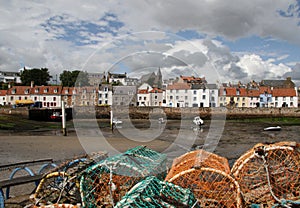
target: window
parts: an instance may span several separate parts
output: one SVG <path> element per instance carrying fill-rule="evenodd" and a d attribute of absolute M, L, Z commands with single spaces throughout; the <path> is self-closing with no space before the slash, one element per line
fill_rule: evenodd
<path fill-rule="evenodd" d="M 245 97 L 244 98 L 243 96 L 242 101 L 245 101 Z"/>
<path fill-rule="evenodd" d="M 108 94 L 105 94 L 105 98 L 108 98 Z"/>
<path fill-rule="evenodd" d="M 43 97 L 43 101 L 46 101 L 46 97 Z"/>
<path fill-rule="evenodd" d="M 185 89 L 185 93 L 189 92 L 187 91 L 189 90 Z"/>
<path fill-rule="evenodd" d="M 45 88 L 44 91 L 44 93 L 47 93 L 48 92 L 48 88 Z"/>
<path fill-rule="evenodd" d="M 19 97 L 19 101 L 20 100 L 23 98 Z"/>
<path fill-rule="evenodd" d="M 197 93 L 196 89 L 195 91 L 194 89 L 193 94 L 196 95 Z"/>
<path fill-rule="evenodd" d="M 188 96 L 185 96 L 185 100 L 188 100 Z"/>
<path fill-rule="evenodd" d="M 170 100 L 174 99 L 173 98 L 173 96 L 170 96 Z"/>
<path fill-rule="evenodd" d="M 144 97 L 144 100 L 146 100 L 146 97 Z"/>
<path fill-rule="evenodd" d="M 211 101 L 215 101 L 215 97 L 211 97 Z"/>
<path fill-rule="evenodd" d="M 206 99 L 206 95 L 202 95 L 202 99 Z"/>
<path fill-rule="evenodd" d="M 54 88 L 54 93 L 57 93 L 58 91 L 57 87 L 55 90 Z"/>
<path fill-rule="evenodd" d="M 253 97 L 251 97 L 251 100 L 253 100 Z"/>
<path fill-rule="evenodd" d="M 290 102 L 290 107 L 293 107 L 293 102 Z"/>
<path fill-rule="evenodd" d="M 197 99 L 197 97 L 193 97 L 193 101 L 196 101 Z"/>
<path fill-rule="evenodd" d="M 179 90 L 176 90 L 176 93 L 179 93 Z"/>
<path fill-rule="evenodd" d="M 203 90 L 203 93 L 207 92 L 206 91 L 205 87 Z"/>
<path fill-rule="evenodd" d="M 283 97 L 283 101 L 287 100 L 286 99 L 286 97 Z"/>
<path fill-rule="evenodd" d="M 102 94 L 99 94 L 99 98 L 103 97 L 102 96 Z"/>
<path fill-rule="evenodd" d="M 56 97 L 53 97 L 53 101 L 56 101 Z"/>
<path fill-rule="evenodd" d="M 143 99 L 141 98 L 143 97 L 139 97 L 139 100 Z"/>
<path fill-rule="evenodd" d="M 170 92 L 171 93 L 174 91 L 171 89 Z"/>
<path fill-rule="evenodd" d="M 211 93 L 214 94 L 214 90 L 211 90 Z"/>
<path fill-rule="evenodd" d="M 39 89 L 35 89 L 35 93 L 38 93 L 39 91 Z"/>
<path fill-rule="evenodd" d="M 154 96 L 154 99 L 157 99 L 158 97 L 159 96 Z"/>
<path fill-rule="evenodd" d="M 106 86 L 104 89 L 105 92 L 109 90 L 108 89 Z"/>

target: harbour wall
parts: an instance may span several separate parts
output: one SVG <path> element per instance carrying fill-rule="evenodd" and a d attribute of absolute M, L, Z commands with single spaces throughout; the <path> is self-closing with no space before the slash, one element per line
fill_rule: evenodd
<path fill-rule="evenodd" d="M 205 119 L 212 119 L 210 118 L 218 119 L 218 117 L 223 120 L 225 116 L 227 120 L 228 119 L 234 119 L 257 118 L 268 118 L 291 117 L 300 117 L 300 108 L 220 108 L 180 108 L 158 107 L 112 107 L 95 106 L 81 106 L 79 107 L 75 107 L 72 109 L 74 118 L 88 118 L 109 119 L 111 108 L 113 111 L 114 117 L 123 118 L 140 119 L 144 119 L 164 117 L 170 119 L 189 119 L 198 116 Z M 27 117 L 29 117 L 29 110 L 26 108 L 1 108 L 0 111 L 1 114 L 9 114 Z M 31 108 L 31 113 L 42 112 L 41 109 L 36 109 L 36 112 Z"/>
<path fill-rule="evenodd" d="M 112 109 L 115 117 L 122 118 L 128 118 L 128 116 L 132 119 L 144 119 L 164 117 L 170 119 L 189 119 L 198 116 L 205 119 L 212 119 L 210 118 L 218 119 L 218 117 L 223 120 L 225 116 L 227 119 L 234 119 L 257 118 L 263 118 L 270 117 L 268 118 L 285 117 L 300 117 L 300 108 L 180 108 L 158 107 L 129 107 L 125 108 L 119 107 L 115 107 Z M 110 118 L 111 107 L 74 107 L 73 110 L 73 115 L 77 118 L 87 118 L 91 117 L 102 118 Z"/>

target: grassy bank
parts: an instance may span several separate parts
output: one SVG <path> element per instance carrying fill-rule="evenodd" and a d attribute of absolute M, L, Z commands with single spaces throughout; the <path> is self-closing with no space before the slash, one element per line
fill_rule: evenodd
<path fill-rule="evenodd" d="M 267 117 L 269 118 L 255 118 L 237 119 L 230 119 L 226 121 L 233 122 L 237 122 L 254 123 L 265 123 L 270 124 L 287 125 L 300 125 L 300 118 L 292 117 L 279 117 L 273 118 Z"/>

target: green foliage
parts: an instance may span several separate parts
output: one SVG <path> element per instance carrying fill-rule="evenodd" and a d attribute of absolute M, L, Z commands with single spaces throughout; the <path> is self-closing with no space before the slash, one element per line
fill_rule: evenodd
<path fill-rule="evenodd" d="M 88 72 L 82 72 L 78 70 L 72 71 L 68 71 L 64 70 L 62 74 L 60 74 L 60 79 L 62 86 L 70 87 L 79 86 L 89 86 Z"/>
<path fill-rule="evenodd" d="M 49 84 L 47 83 L 50 79 L 51 76 L 50 76 L 47 68 L 43 68 L 39 69 L 37 68 L 33 68 L 35 69 L 27 69 L 22 72 L 20 76 L 21 76 L 22 85 L 29 86 L 31 85 L 31 81 L 33 81 L 35 85 L 45 85 Z"/>

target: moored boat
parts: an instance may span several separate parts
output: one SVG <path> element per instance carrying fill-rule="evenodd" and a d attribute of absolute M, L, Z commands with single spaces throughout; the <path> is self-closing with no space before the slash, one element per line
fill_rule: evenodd
<path fill-rule="evenodd" d="M 279 126 L 270 126 L 272 127 L 268 127 L 264 128 L 264 131 L 280 131 L 281 129 L 281 127 Z"/>

